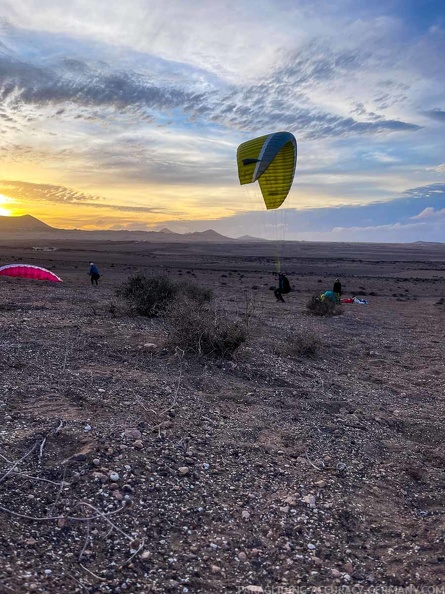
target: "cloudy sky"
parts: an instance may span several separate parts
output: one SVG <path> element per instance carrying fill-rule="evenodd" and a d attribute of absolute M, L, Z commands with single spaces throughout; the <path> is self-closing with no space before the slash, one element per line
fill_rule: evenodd
<path fill-rule="evenodd" d="M 156 229 L 166 226 L 178 232 L 211 228 L 233 237 L 246 234 L 267 236 L 277 225 L 287 239 L 358 241 L 445 241 L 445 8 L 442 0 L 211 0 L 12 0 L 0 0 L 0 214 L 31 214 L 52 225 L 65 228 Z M 248 139 L 281 129 L 294 133 L 298 143 L 298 162 L 294 185 L 279 214 L 265 211 L 258 188 L 239 185 L 235 161 L 237 145 Z"/>

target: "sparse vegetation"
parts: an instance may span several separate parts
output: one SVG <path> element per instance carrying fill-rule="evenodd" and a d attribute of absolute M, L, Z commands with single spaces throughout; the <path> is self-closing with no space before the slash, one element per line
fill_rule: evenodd
<path fill-rule="evenodd" d="M 294 355 L 302 357 L 314 357 L 318 352 L 321 345 L 321 341 L 317 335 L 316 336 L 313 332 L 307 331 L 298 332 L 292 331 L 287 336 L 288 351 L 290 355 Z"/>
<path fill-rule="evenodd" d="M 323 302 L 320 297 L 314 296 L 307 302 L 306 308 L 308 313 L 312 315 L 323 316 L 335 316 L 343 314 L 343 309 L 338 305 L 331 301 L 326 298 Z"/>
<path fill-rule="evenodd" d="M 126 301 L 135 312 L 142 316 L 155 317 L 163 314 L 169 303 L 173 300 L 177 293 L 178 287 L 171 279 L 165 276 L 157 276 L 147 277 L 143 275 L 138 275 L 129 278 L 127 282 L 117 290 L 117 295 Z"/>
<path fill-rule="evenodd" d="M 213 293 L 212 290 L 193 283 L 186 281 L 177 285 L 177 294 L 183 294 L 196 303 L 202 305 L 211 301 L 213 297 Z"/>
<path fill-rule="evenodd" d="M 201 305 L 212 300 L 212 291 L 208 289 L 192 283 L 188 281 L 178 283 L 165 276 L 157 276 L 147 277 L 143 275 L 138 276 L 130 277 L 126 283 L 117 290 L 117 295 L 125 300 L 136 313 L 143 316 L 152 317 L 156 317 L 164 314 L 169 306 L 178 295 L 185 295 L 196 304 Z"/>
<path fill-rule="evenodd" d="M 169 335 L 168 340 L 169 346 L 179 348 L 188 354 L 202 355 L 225 358 L 231 358 L 239 347 L 247 338 L 247 324 L 240 319 L 234 321 L 223 311 L 216 306 L 208 307 L 200 307 L 186 295 L 175 301 L 168 309 L 166 320 Z"/>

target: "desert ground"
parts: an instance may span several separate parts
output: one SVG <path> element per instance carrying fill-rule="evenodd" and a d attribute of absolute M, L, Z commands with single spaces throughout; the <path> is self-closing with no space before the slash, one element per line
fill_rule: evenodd
<path fill-rule="evenodd" d="M 48 267 L 65 280 L 61 285 L 0 277 L 0 593 L 216 593 L 317 591 L 319 587 L 355 587 L 370 592 L 377 588 L 441 586 L 445 584 L 445 374 L 445 244 L 380 245 L 293 243 L 282 245 L 281 263 L 294 289 L 283 304 L 276 302 L 270 287 L 274 285 L 274 251 L 267 243 L 205 244 L 58 241 L 55 252 L 35 252 L 36 238 L 0 239 L 0 264 L 19 262 Z M 169 347 L 166 320 L 133 315 L 115 293 L 131 274 L 165 274 L 176 280 L 187 279 L 214 290 L 216 308 L 249 321 L 247 340 L 230 360 L 187 355 Z M 331 288 L 336 276 L 342 280 L 344 295 L 366 298 L 368 305 L 343 305 L 341 316 L 313 317 L 305 310 L 309 298 Z M 91 287 L 87 273 L 90 259 L 97 264 L 102 275 L 98 287 Z M 300 347 L 311 344 L 313 353 Z"/>

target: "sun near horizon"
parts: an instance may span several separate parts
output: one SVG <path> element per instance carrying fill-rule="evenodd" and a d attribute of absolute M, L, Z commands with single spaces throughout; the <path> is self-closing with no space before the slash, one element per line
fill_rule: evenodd
<path fill-rule="evenodd" d="M 10 204 L 13 200 L 3 194 L 0 194 L 0 216 L 14 216 L 13 210 L 9 207 L 5 206 Z"/>

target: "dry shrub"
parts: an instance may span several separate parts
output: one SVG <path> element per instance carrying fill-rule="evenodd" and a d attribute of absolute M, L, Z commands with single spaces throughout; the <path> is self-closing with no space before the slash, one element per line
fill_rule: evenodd
<path fill-rule="evenodd" d="M 287 341 L 289 354 L 304 357 L 314 357 L 318 352 L 321 345 L 321 341 L 313 332 L 306 331 L 296 333 L 292 332 L 288 334 Z"/>
<path fill-rule="evenodd" d="M 324 316 L 332 316 L 341 315 L 343 312 L 342 307 L 327 299 L 323 301 L 317 296 L 313 296 L 307 303 L 306 308 L 309 314 L 313 315 Z"/>
<path fill-rule="evenodd" d="M 176 296 L 178 289 L 177 285 L 169 278 L 165 276 L 157 276 L 147 277 L 143 275 L 136 275 L 128 279 L 128 281 L 117 290 L 117 295 L 127 301 L 131 308 L 135 310 L 139 315 L 150 317 L 162 315 L 166 310 L 169 304 Z"/>
<path fill-rule="evenodd" d="M 179 347 L 182 351 L 191 354 L 227 358 L 231 358 L 235 352 L 247 339 L 247 325 L 241 320 L 232 320 L 227 313 L 215 307 L 201 307 L 194 301 L 184 296 L 175 301 L 168 309 L 166 320 L 168 332 L 168 344 L 172 347 Z"/>
<path fill-rule="evenodd" d="M 195 284 L 187 281 L 184 281 L 178 285 L 178 294 L 182 294 L 184 295 L 199 305 L 202 305 L 209 302 L 213 299 L 213 294 L 212 290 Z"/>
<path fill-rule="evenodd" d="M 185 295 L 192 301 L 201 306 L 201 305 L 212 300 L 212 291 L 187 281 L 178 283 L 164 275 L 147 277 L 143 275 L 139 275 L 128 278 L 128 281 L 117 290 L 118 296 L 124 299 L 137 314 L 149 317 L 153 317 L 164 315 L 170 305 L 179 295 Z"/>

